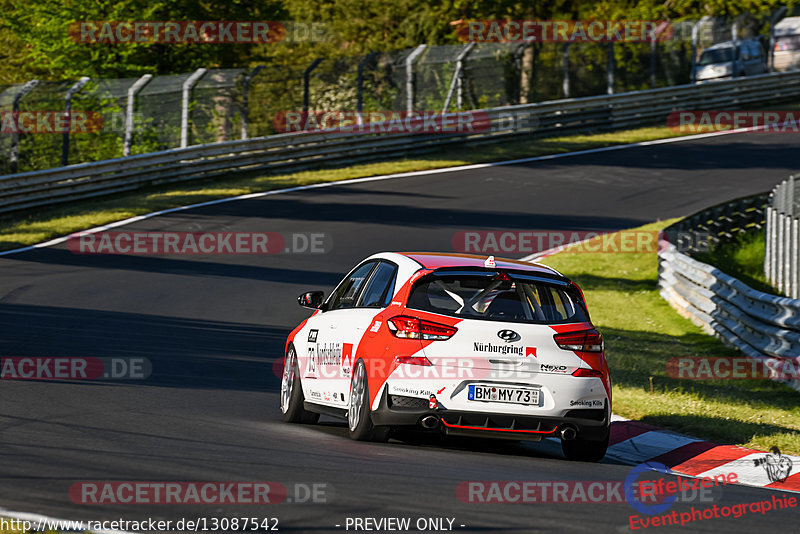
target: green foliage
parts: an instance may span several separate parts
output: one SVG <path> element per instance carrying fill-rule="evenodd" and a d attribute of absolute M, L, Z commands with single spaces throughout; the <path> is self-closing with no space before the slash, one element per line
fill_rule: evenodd
<path fill-rule="evenodd" d="M 70 24 L 80 21 L 98 21 L 263 20 L 276 20 L 284 13 L 279 2 L 258 2 L 257 7 L 245 1 L 214 0 L 200 3 L 182 0 L 168 0 L 152 2 L 143 0 L 74 0 L 66 2 L 59 0 L 0 0 L 0 43 L 7 42 L 13 46 L 8 52 L 16 69 L 1 68 L 2 78 L 19 82 L 37 75 L 49 79 L 73 78 L 86 75 L 93 77 L 132 77 L 147 73 L 162 74 L 187 72 L 202 66 L 226 67 L 247 64 L 253 48 L 246 44 L 160 44 L 156 43 L 94 44 L 81 42 L 77 35 L 70 36 Z"/>
<path fill-rule="evenodd" d="M 401 50 L 420 44 L 458 44 L 453 21 L 481 19 L 578 19 L 697 18 L 706 14 L 731 17 L 743 12 L 763 15 L 786 1 L 780 0 L 703 0 L 679 0 L 665 3 L 660 0 L 606 0 L 598 2 L 536 0 L 532 2 L 513 0 L 454 0 L 450 2 L 426 2 L 419 0 L 276 0 L 214 0 L 199 2 L 184 0 L 69 0 L 0 0 L 0 83 L 19 82 L 35 77 L 54 80 L 85 75 L 96 77 L 130 77 L 148 73 L 160 74 L 188 72 L 199 67 L 244 67 L 259 62 L 308 64 L 307 59 L 316 57 L 357 56 L 373 51 Z M 86 44 L 70 39 L 69 26 L 76 21 L 116 21 L 120 20 L 282 20 L 319 23 L 326 25 L 327 42 L 292 42 L 257 44 Z"/>
<path fill-rule="evenodd" d="M 756 290 L 777 295 L 782 294 L 770 285 L 764 272 L 765 248 L 765 235 L 763 231 L 753 231 L 741 234 L 733 241 L 716 247 L 707 253 L 693 254 L 698 260 L 712 265 L 728 275 L 739 279 Z"/>
<path fill-rule="evenodd" d="M 310 94 L 311 110 L 352 110 L 356 108 L 357 65 L 369 52 L 381 52 L 364 71 L 364 111 L 405 109 L 405 73 L 400 52 L 420 44 L 461 46 L 456 30 L 458 21 L 510 19 L 571 20 L 584 19 L 695 19 L 707 14 L 730 17 L 749 11 L 762 19 L 783 0 L 715 0 L 700 2 L 693 0 L 603 0 L 595 3 L 570 0 L 452 0 L 448 2 L 427 2 L 420 0 L 193 0 L 0 0 L 0 97 L 5 85 L 33 79 L 65 82 L 59 96 L 40 108 L 33 94 L 25 99 L 24 109 L 59 109 L 68 83 L 83 75 L 98 79 L 125 79 L 126 87 L 143 74 L 167 75 L 188 73 L 200 67 L 215 69 L 267 67 L 250 85 L 250 137 L 277 133 L 274 120 L 278 112 L 303 109 L 302 71 L 317 58 L 325 58 L 311 76 Z M 255 44 L 174 44 L 152 43 L 94 44 L 75 41 L 75 23 L 82 21 L 148 21 L 280 21 L 324 27 L 323 40 L 295 39 L 292 33 L 280 42 Z M 478 60 L 476 47 L 466 64 L 463 109 L 563 98 L 563 43 L 534 43 L 520 58 L 512 56 L 512 48 Z M 180 82 L 175 80 L 174 88 L 140 97 L 137 111 L 147 108 L 135 139 L 134 154 L 177 146 Z M 241 127 L 241 78 L 230 93 L 201 103 L 195 93 L 192 143 L 236 138 Z M 569 50 L 570 97 L 604 94 L 606 90 L 608 45 L 600 43 L 572 43 Z M 644 89 L 650 86 L 650 45 L 621 42 L 614 47 L 616 92 Z M 421 110 L 440 110 L 445 100 L 455 64 L 431 61 L 424 54 L 416 69 L 416 107 Z M 689 82 L 689 49 L 685 41 L 658 43 L 656 84 L 662 86 Z M 123 153 L 120 131 L 71 138 L 70 163 L 117 157 Z M 31 170 L 56 166 L 60 160 L 60 136 L 23 136 L 20 142 L 20 170 Z M 121 112 L 121 103 L 98 95 L 83 100 L 86 89 L 80 92 L 83 109 L 102 109 L 104 113 Z M 7 172 L 7 142 L 0 141 L 0 173 Z M 0 104 L 7 109 L 10 97 Z"/>

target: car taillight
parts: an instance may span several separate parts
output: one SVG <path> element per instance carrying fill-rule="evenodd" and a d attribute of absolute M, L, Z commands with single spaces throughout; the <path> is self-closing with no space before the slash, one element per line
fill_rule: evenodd
<path fill-rule="evenodd" d="M 602 371 L 591 369 L 581 368 L 577 368 L 571 375 L 576 377 L 599 378 L 604 377 Z"/>
<path fill-rule="evenodd" d="M 395 362 L 399 364 L 419 365 L 424 366 L 432 366 L 432 364 L 426 357 L 408 356 L 399 356 L 395 358 Z"/>
<path fill-rule="evenodd" d="M 407 339 L 438 340 L 447 340 L 457 332 L 456 328 L 429 321 L 423 320 L 416 317 L 406 316 L 395 316 L 387 321 L 387 325 L 389 329 L 395 337 Z"/>
<path fill-rule="evenodd" d="M 556 334 L 554 336 L 554 340 L 561 349 L 573 351 L 595 352 L 599 352 L 603 351 L 603 337 L 597 330 L 592 329 L 582 331 Z"/>

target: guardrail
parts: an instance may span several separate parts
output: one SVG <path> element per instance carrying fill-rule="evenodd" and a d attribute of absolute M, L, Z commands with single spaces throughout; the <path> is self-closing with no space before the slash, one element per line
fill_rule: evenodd
<path fill-rule="evenodd" d="M 741 233 L 762 229 L 765 224 L 765 214 L 770 193 L 763 193 L 719 204 L 685 218 L 664 229 L 663 233 L 667 235 L 670 242 L 678 244 L 680 249 L 687 252 L 707 252 L 712 248 L 731 241 Z M 684 236 L 696 236 L 686 240 Z"/>
<path fill-rule="evenodd" d="M 767 294 L 756 290 L 710 265 L 698 261 L 678 251 L 672 243 L 659 250 L 659 286 L 661 295 L 681 314 L 710 334 L 717 336 L 749 357 L 759 360 L 771 368 L 779 369 L 789 359 L 795 368 L 800 365 L 800 300 Z M 715 234 L 721 240 L 729 239 L 745 229 L 762 228 L 764 224 L 764 210 L 768 197 L 766 193 L 705 210 L 664 229 L 667 236 L 674 233 L 701 230 L 711 230 L 712 242 Z M 794 378 L 786 383 L 800 392 L 800 379 Z"/>
<path fill-rule="evenodd" d="M 795 186 L 795 175 L 773 188 L 766 214 L 767 227 L 764 271 L 769 281 L 784 294 L 796 299 L 800 299 L 800 187 Z"/>
<path fill-rule="evenodd" d="M 664 121 L 671 111 L 689 109 L 731 109 L 762 102 L 774 102 L 800 96 L 800 72 L 786 72 L 700 84 L 688 85 L 603 96 L 561 100 L 527 105 L 502 107 L 470 112 L 484 115 L 490 123 L 485 131 L 479 131 L 480 125 L 471 133 L 457 134 L 437 133 L 433 134 L 393 133 L 382 134 L 323 131 L 311 131 L 195 146 L 39 171 L 0 176 L 0 213 L 8 212 L 132 190 L 140 187 L 227 175 L 233 172 L 253 172 L 292 171 L 325 165 L 350 163 L 429 152 L 453 144 L 499 142 L 518 136 L 542 136 L 627 127 Z"/>

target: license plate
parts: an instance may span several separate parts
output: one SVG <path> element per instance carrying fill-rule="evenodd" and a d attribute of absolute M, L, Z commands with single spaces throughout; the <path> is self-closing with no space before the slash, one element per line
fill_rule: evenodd
<path fill-rule="evenodd" d="M 468 399 L 472 401 L 480 401 L 499 402 L 530 405 L 539 405 L 539 389 L 504 387 L 480 385 L 469 385 L 468 390 Z"/>

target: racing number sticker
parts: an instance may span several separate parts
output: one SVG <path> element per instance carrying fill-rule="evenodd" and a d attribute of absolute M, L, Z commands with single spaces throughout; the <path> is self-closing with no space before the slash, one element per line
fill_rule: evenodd
<path fill-rule="evenodd" d="M 315 346 L 309 344 L 308 351 L 308 361 L 305 376 L 311 378 L 316 378 L 316 363 Z"/>

